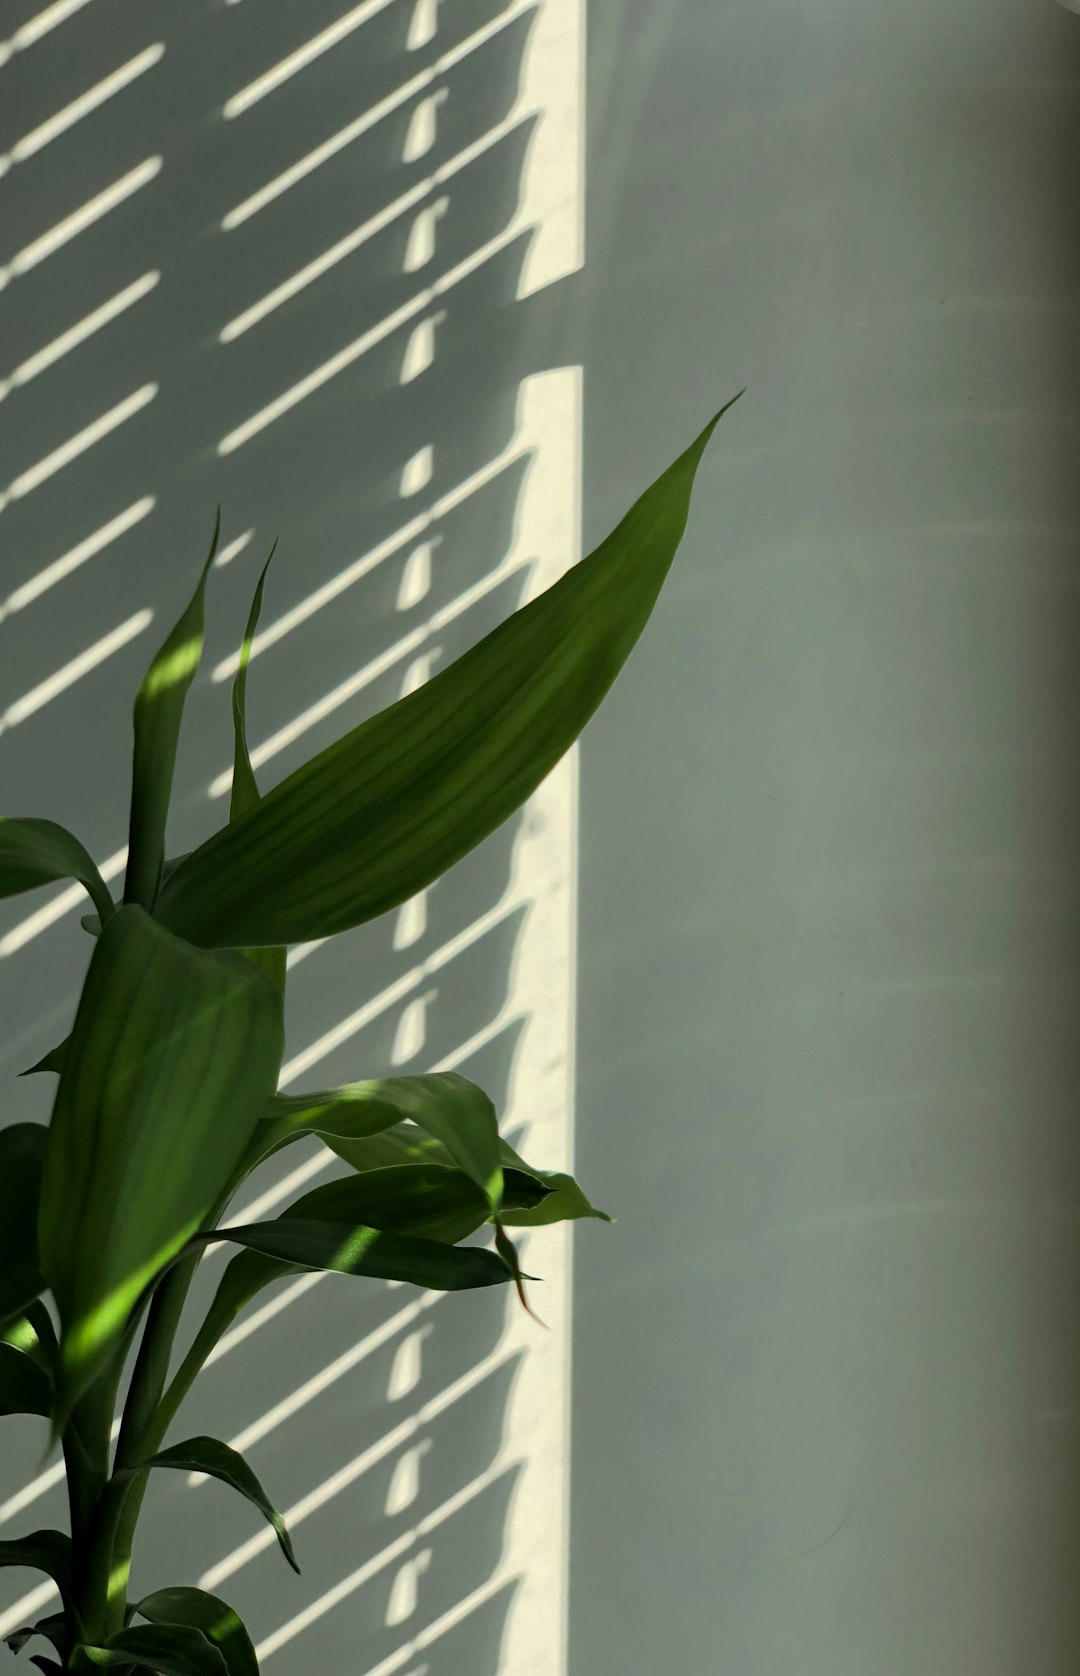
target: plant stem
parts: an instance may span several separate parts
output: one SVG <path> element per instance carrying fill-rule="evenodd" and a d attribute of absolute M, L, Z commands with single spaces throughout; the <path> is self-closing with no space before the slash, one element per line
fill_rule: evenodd
<path fill-rule="evenodd" d="M 123 1628 L 134 1534 L 149 1473 L 132 1471 L 138 1461 L 155 1452 L 172 1415 L 158 1412 L 168 1373 L 171 1352 L 188 1291 L 202 1253 L 196 1252 L 168 1272 L 152 1299 L 123 1414 L 114 1462 L 114 1473 L 101 1500 L 101 1517 L 95 1532 L 95 1594 L 103 1609 L 105 1633 L 111 1634 Z"/>

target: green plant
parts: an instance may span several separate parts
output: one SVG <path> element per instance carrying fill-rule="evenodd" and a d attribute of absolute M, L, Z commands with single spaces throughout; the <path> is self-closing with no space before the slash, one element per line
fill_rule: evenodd
<path fill-rule="evenodd" d="M 128 863 L 122 903 L 115 903 L 85 848 L 60 824 L 28 818 L 0 820 L 0 895 L 9 896 L 64 877 L 83 882 L 96 911 L 82 922 L 96 938 L 70 1035 L 31 1070 L 60 1074 L 50 1122 L 0 1129 L 0 1412 L 44 1415 L 64 1452 L 71 1533 L 44 1529 L 0 1545 L 0 1565 L 34 1566 L 55 1579 L 63 1608 L 7 1640 L 16 1652 L 35 1634 L 51 1642 L 55 1658 L 33 1655 L 42 1670 L 80 1672 L 116 1663 L 178 1676 L 253 1676 L 256 1659 L 244 1626 L 226 1604 L 192 1587 L 170 1588 L 130 1604 L 127 1590 L 136 1523 L 150 1470 L 171 1467 L 210 1473 L 242 1492 L 274 1526 L 286 1558 L 295 1565 L 286 1528 L 245 1460 L 221 1442 L 200 1436 L 165 1447 L 166 1430 L 224 1329 L 259 1290 L 283 1275 L 313 1268 L 451 1290 L 514 1282 L 524 1303 L 523 1277 L 508 1229 L 599 1215 L 572 1178 L 527 1165 L 500 1136 L 494 1104 L 478 1086 L 453 1073 L 363 1081 L 308 1095 L 276 1092 L 283 1047 L 285 945 L 329 937 L 396 907 L 441 875 L 521 805 L 571 745 L 612 684 L 649 616 L 685 528 L 694 473 L 719 413 L 596 550 L 432 681 L 350 732 L 261 797 L 245 742 L 245 678 L 266 572 L 258 580 L 233 689 L 234 775 L 228 823 L 186 857 L 165 860 L 165 831 L 183 704 L 202 651 L 204 593 L 218 530 L 191 602 L 153 660 L 136 696 Z M 319 1136 L 353 1171 L 305 1194 L 269 1223 L 220 1225 L 237 1188 L 262 1161 L 302 1136 Z M 208 1242 L 238 1245 L 188 1353 L 173 1370 L 170 1356 L 191 1280 Z M 109 1436 L 130 1351 L 135 1351 L 114 1450 Z M 494 1248 L 461 1242 L 491 1224 Z"/>

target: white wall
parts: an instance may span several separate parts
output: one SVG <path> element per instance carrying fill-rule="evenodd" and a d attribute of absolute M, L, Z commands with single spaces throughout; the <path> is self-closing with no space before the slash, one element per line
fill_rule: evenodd
<path fill-rule="evenodd" d="M 586 543 L 737 387 L 749 390 L 709 445 L 686 543 L 646 637 L 583 745 L 577 1157 L 583 1180 L 621 1220 L 577 1235 L 571 1673 L 717 1670 L 733 1676 L 894 1676 L 1075 1670 L 1080 1653 L 1074 1570 L 1078 1514 L 1078 928 L 1076 746 L 1080 501 L 1077 490 L 1080 25 L 1049 1 L 644 3 L 592 9 L 586 296 Z"/>

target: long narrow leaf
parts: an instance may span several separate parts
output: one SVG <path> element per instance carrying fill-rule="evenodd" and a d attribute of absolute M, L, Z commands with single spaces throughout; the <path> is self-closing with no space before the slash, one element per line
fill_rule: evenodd
<path fill-rule="evenodd" d="M 154 657 L 140 686 L 134 705 L 134 744 L 128 858 L 124 902 L 151 908 L 161 882 L 164 859 L 165 830 L 185 698 L 201 657 L 204 634 L 204 597 L 207 578 L 217 549 L 220 527 L 220 507 L 216 517 L 210 550 L 191 601 Z"/>
<path fill-rule="evenodd" d="M 587 1217 L 611 1221 L 607 1214 L 593 1206 L 573 1176 L 539 1169 L 522 1158 L 506 1141 L 500 1138 L 499 1152 L 506 1184 L 520 1172 L 546 1191 L 529 1203 L 524 1202 L 518 1192 L 512 1197 L 505 1186 L 500 1217 L 507 1226 L 534 1226 Z M 327 1144 L 357 1171 L 383 1170 L 394 1165 L 427 1162 L 449 1164 L 452 1156 L 442 1144 L 407 1121 L 368 1137 L 345 1137 L 324 1133 Z"/>
<path fill-rule="evenodd" d="M 251 1502 L 273 1527 L 283 1554 L 294 1571 L 300 1572 L 283 1517 L 271 1503 L 257 1477 L 242 1455 L 221 1441 L 208 1436 L 197 1436 L 170 1447 L 139 1463 L 135 1470 L 151 1467 L 171 1468 L 203 1473 L 229 1485 Z"/>
<path fill-rule="evenodd" d="M 54 881 L 70 878 L 83 884 L 103 921 L 114 912 L 112 897 L 96 865 L 83 845 L 63 826 L 45 818 L 0 818 L 0 898 L 6 898 Z"/>
<path fill-rule="evenodd" d="M 463 1173 L 445 1164 L 425 1164 L 390 1167 L 328 1183 L 303 1195 L 283 1212 L 279 1222 L 316 1222 L 327 1218 L 338 1226 L 362 1223 L 390 1234 L 419 1236 L 426 1274 L 442 1281 L 445 1264 L 436 1275 L 430 1264 L 430 1241 L 451 1244 L 468 1236 L 487 1220 L 488 1208 L 485 1198 Z M 309 1267 L 313 1252 L 310 1240 L 283 1253 L 252 1241 L 228 1264 L 181 1371 L 185 1387 L 244 1307 L 267 1285 Z M 524 1208 L 538 1204 L 548 1191 L 530 1175 L 510 1168 L 506 1173 L 504 1203 Z M 387 1277 L 417 1280 L 416 1251 L 406 1253 L 413 1261 L 407 1272 L 396 1270 Z M 484 1263 L 482 1283 L 510 1279 Z M 467 1266 L 458 1282 L 474 1272 L 473 1256 L 463 1253 Z M 328 1242 L 334 1253 L 336 1234 Z"/>
<path fill-rule="evenodd" d="M 259 806 L 196 849 L 162 889 L 155 910 L 164 923 L 193 942 L 210 947 L 302 942 L 341 932 L 396 907 L 443 874 L 519 808 L 574 742 L 617 677 L 652 610 L 684 531 L 694 474 L 719 413 L 595 551 L 432 680 L 346 735 L 269 792 Z"/>
<path fill-rule="evenodd" d="M 454 1246 L 480 1228 L 489 1216 L 489 1204 L 483 1193 L 464 1171 L 447 1165 L 427 1163 L 386 1168 L 338 1178 L 308 1192 L 282 1214 L 282 1220 L 302 1219 L 367 1225 L 387 1232 L 404 1233 Z M 536 1206 L 549 1191 L 530 1176 L 517 1171 L 510 1173 L 509 1194 L 518 1205 Z"/>
<path fill-rule="evenodd" d="M 251 764 L 246 735 L 246 681 L 251 649 L 261 611 L 265 579 L 276 548 L 275 542 L 257 583 L 241 647 L 238 666 L 232 689 L 232 710 L 234 729 L 234 758 L 229 817 L 231 823 L 259 804 L 261 797 Z M 266 972 L 283 993 L 285 986 L 287 949 L 282 945 L 248 949 L 242 951 Z"/>
<path fill-rule="evenodd" d="M 62 1326 L 59 1413 L 80 1393 L 122 1333 L 142 1290 L 195 1233 L 227 1184 L 275 1085 L 283 1044 L 281 998 L 263 974 L 237 954 L 208 954 L 173 937 L 137 906 L 119 909 L 95 945 L 58 1087 L 45 1153 L 39 1228 L 41 1266 L 59 1306 Z"/>
<path fill-rule="evenodd" d="M 463 1290 L 508 1282 L 512 1272 L 496 1254 L 481 1248 L 448 1246 L 433 1240 L 387 1232 L 368 1226 L 296 1218 L 251 1225 L 232 1226 L 198 1236 L 199 1240 L 227 1240 L 297 1267 L 407 1282 L 432 1290 Z"/>

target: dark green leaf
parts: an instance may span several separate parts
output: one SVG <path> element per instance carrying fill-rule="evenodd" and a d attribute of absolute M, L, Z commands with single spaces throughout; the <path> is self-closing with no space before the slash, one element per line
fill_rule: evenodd
<path fill-rule="evenodd" d="M 51 1382 L 44 1370 L 26 1353 L 8 1344 L 0 1344 L 0 1415 L 29 1414 L 48 1416 L 51 1412 L 53 1392 Z"/>
<path fill-rule="evenodd" d="M 206 954 L 172 936 L 137 906 L 119 909 L 94 946 L 58 1090 L 46 1146 L 39 1227 L 42 1269 L 57 1301 L 62 1325 L 57 1418 L 61 1418 L 119 1339 L 142 1291 L 199 1228 L 236 1168 L 276 1081 L 283 1044 L 281 996 L 258 970 L 237 954 Z"/>
<path fill-rule="evenodd" d="M 200 845 L 163 888 L 154 911 L 178 934 L 207 947 L 303 942 L 343 931 L 395 908 L 440 876 L 518 810 L 573 743 L 606 695 L 648 620 L 685 528 L 694 473 L 719 415 L 641 498 L 601 546 L 436 677 L 345 736 L 269 791 L 259 806 Z"/>
<path fill-rule="evenodd" d="M 191 601 L 154 657 L 140 686 L 134 705 L 134 747 L 127 869 L 124 902 L 151 909 L 162 879 L 166 823 L 185 698 L 201 657 L 204 634 L 204 596 L 207 577 L 216 552 L 220 528 L 219 507 L 209 553 Z"/>
<path fill-rule="evenodd" d="M 436 1241 L 383 1231 L 369 1226 L 301 1219 L 282 1219 L 269 1223 L 232 1227 L 199 1236 L 200 1240 L 225 1239 L 297 1267 L 407 1282 L 433 1290 L 460 1290 L 505 1283 L 511 1274 L 498 1256 L 484 1249 L 449 1246 Z"/>
<path fill-rule="evenodd" d="M 58 880 L 70 878 L 83 884 L 100 916 L 107 920 L 115 909 L 111 895 L 90 855 L 79 841 L 62 826 L 50 820 L 31 818 L 0 818 L 0 898 L 6 898 Z"/>
<path fill-rule="evenodd" d="M 28 1626 L 3 1637 L 4 1642 L 14 1654 L 18 1654 L 34 1636 L 41 1636 L 50 1641 L 58 1653 L 65 1655 L 69 1637 L 66 1615 L 62 1612 L 47 1616 Z"/>
<path fill-rule="evenodd" d="M 431 1243 L 448 1244 L 466 1237 L 487 1219 L 488 1204 L 473 1183 L 461 1172 L 449 1166 L 421 1162 L 418 1166 L 388 1167 L 325 1184 L 304 1195 L 285 1210 L 278 1223 L 332 1221 L 329 1239 L 313 1251 L 310 1239 L 301 1246 L 290 1245 L 286 1255 L 268 1241 L 256 1245 L 254 1240 L 228 1264 L 191 1351 L 195 1366 L 201 1366 L 241 1310 L 268 1284 L 309 1267 L 339 1268 L 337 1263 L 309 1262 L 311 1256 L 334 1255 L 341 1226 L 350 1230 L 360 1223 L 389 1234 L 418 1236 L 404 1253 L 398 1245 L 367 1256 L 373 1267 L 346 1270 L 444 1288 L 449 1268 L 432 1264 Z M 454 1254 L 466 1267 L 455 1269 L 457 1286 L 503 1282 L 511 1277 L 492 1264 L 491 1254 L 481 1252 L 482 1267 L 476 1269 L 473 1251 Z M 506 1172 L 505 1203 L 534 1205 L 546 1190 L 530 1176 L 512 1169 Z"/>
<path fill-rule="evenodd" d="M 483 1225 L 489 1217 L 489 1205 L 483 1193 L 463 1171 L 446 1164 L 428 1162 L 387 1167 L 338 1178 L 310 1191 L 283 1211 L 281 1220 L 320 1220 L 351 1223 L 456 1244 Z M 506 1195 L 517 1205 L 538 1205 L 550 1191 L 526 1172 L 508 1170 Z"/>
<path fill-rule="evenodd" d="M 70 1036 L 50 1050 L 36 1063 L 19 1074 L 25 1076 L 46 1072 L 58 1073 L 62 1072 Z"/>
<path fill-rule="evenodd" d="M 613 1219 L 591 1205 L 574 1178 L 559 1172 L 544 1171 L 528 1163 L 504 1140 L 500 1139 L 500 1154 L 505 1180 L 518 1170 L 549 1191 L 529 1205 L 517 1198 L 512 1204 L 505 1189 L 500 1219 L 508 1226 L 533 1226 L 590 1216 L 607 1221 Z M 350 1140 L 346 1146 L 327 1137 L 328 1144 L 358 1171 L 375 1170 L 402 1163 L 435 1162 L 449 1163 L 453 1160 L 445 1147 L 410 1123 L 402 1123 L 369 1138 Z"/>
<path fill-rule="evenodd" d="M 30 1662 L 43 1672 L 45 1676 L 65 1676 L 64 1667 L 55 1661 L 42 1655 L 30 1655 Z"/>
<path fill-rule="evenodd" d="M 199 1629 L 183 1625 L 148 1624 L 130 1627 L 111 1637 L 104 1647 L 82 1645 L 78 1651 L 94 1664 L 104 1666 L 140 1664 L 165 1676 L 228 1676 L 228 1668 L 221 1650 Z"/>
<path fill-rule="evenodd" d="M 0 1541 L 0 1567 L 24 1567 L 43 1571 L 53 1579 L 66 1602 L 70 1597 L 72 1581 L 70 1537 L 58 1530 L 42 1529 L 18 1539 Z"/>
<path fill-rule="evenodd" d="M 231 1486 L 248 1499 L 264 1516 L 273 1527 L 284 1555 L 294 1570 L 299 1571 L 285 1523 L 280 1513 L 273 1507 L 254 1472 L 240 1454 L 221 1441 L 207 1436 L 198 1436 L 179 1443 L 138 1464 L 138 1470 L 147 1467 L 167 1467 L 207 1474 Z"/>
<path fill-rule="evenodd" d="M 230 822 L 237 820 L 262 800 L 250 761 L 246 735 L 246 681 L 251 649 L 261 609 L 265 578 L 276 549 L 276 541 L 258 580 L 244 635 L 232 691 L 232 708 L 234 728 L 234 762 L 229 815 Z M 283 944 L 275 947 L 244 949 L 244 953 L 265 971 L 283 992 L 285 985 L 287 950 Z"/>
<path fill-rule="evenodd" d="M 18 1123 L 0 1131 L 0 1323 L 24 1311 L 27 1304 L 39 1295 L 44 1285 L 38 1257 L 37 1224 L 47 1132 L 43 1125 Z"/>
<path fill-rule="evenodd" d="M 400 1166 L 336 1179 L 310 1191 L 283 1213 L 282 1220 L 312 1220 L 365 1225 L 381 1230 L 409 1234 L 454 1245 L 484 1224 L 489 1210 L 483 1194 L 461 1170 L 437 1164 Z"/>
<path fill-rule="evenodd" d="M 159 1624 L 181 1624 L 200 1630 L 220 1649 L 230 1676 L 259 1676 L 255 1652 L 246 1628 L 236 1612 L 218 1597 L 197 1588 L 178 1586 L 161 1589 L 139 1601 L 134 1610 L 152 1622 Z"/>

